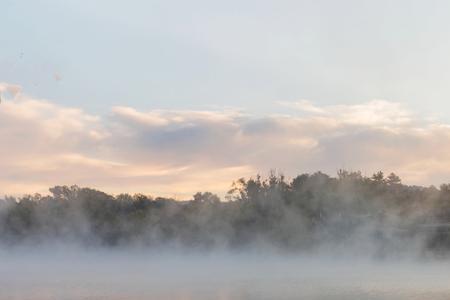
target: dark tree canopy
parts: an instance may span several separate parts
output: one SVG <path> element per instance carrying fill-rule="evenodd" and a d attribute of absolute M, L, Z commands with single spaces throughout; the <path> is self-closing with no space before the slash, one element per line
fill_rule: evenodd
<path fill-rule="evenodd" d="M 450 185 L 444 183 L 440 188 L 411 186 L 404 185 L 398 176 L 392 173 L 386 177 L 381 171 L 368 178 L 359 172 L 340 170 L 335 178 L 320 172 L 312 174 L 302 174 L 290 180 L 273 172 L 266 178 L 259 176 L 247 179 L 241 178 L 233 183 L 225 202 L 211 192 L 197 192 L 191 200 L 181 201 L 160 197 L 154 198 L 140 194 L 122 194 L 114 196 L 93 189 L 74 186 L 57 186 L 50 189 L 50 196 L 29 195 L 16 199 L 8 196 L 0 200 L 0 245 L 11 246 L 26 243 L 42 244 L 55 241 L 100 246 L 137 246 L 155 248 L 168 246 L 207 249 L 244 249 L 248 247 L 269 247 L 293 252 L 310 251 L 321 248 L 343 249 L 350 245 L 359 251 L 380 254 L 389 250 L 401 253 L 409 245 L 419 245 L 422 252 L 446 253 L 450 246 L 449 230 L 450 226 Z"/>

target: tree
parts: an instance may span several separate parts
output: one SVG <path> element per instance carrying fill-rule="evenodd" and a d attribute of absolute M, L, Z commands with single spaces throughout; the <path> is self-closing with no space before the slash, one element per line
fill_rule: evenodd
<path fill-rule="evenodd" d="M 220 202 L 220 198 L 216 195 L 210 192 L 204 192 L 206 193 L 198 192 L 197 193 L 193 195 L 193 201 L 197 203 L 201 203 L 216 204 Z"/>
<path fill-rule="evenodd" d="M 397 185 L 401 183 L 401 181 L 400 177 L 393 173 L 390 173 L 388 177 L 386 179 L 386 183 L 390 185 Z"/>
<path fill-rule="evenodd" d="M 384 182 L 384 173 L 382 171 L 378 171 L 378 172 L 373 174 L 371 179 L 376 182 L 380 183 Z"/>

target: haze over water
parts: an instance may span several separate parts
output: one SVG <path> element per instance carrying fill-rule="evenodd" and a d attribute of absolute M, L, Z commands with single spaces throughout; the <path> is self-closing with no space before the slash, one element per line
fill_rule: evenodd
<path fill-rule="evenodd" d="M 450 275 L 450 263 L 441 261 L 377 260 L 311 256 L 282 256 L 274 254 L 261 255 L 237 254 L 212 254 L 208 255 L 192 254 L 179 255 L 173 254 L 147 254 L 140 252 L 128 253 L 101 251 L 56 254 L 29 252 L 19 254 L 3 253 L 0 271 L 0 298 L 13 300 L 102 299 L 118 300 L 171 299 L 207 299 L 236 300 L 265 299 L 269 300 L 284 299 L 346 299 L 350 300 L 365 299 L 448 299 L 450 295 L 450 287 L 447 282 Z"/>

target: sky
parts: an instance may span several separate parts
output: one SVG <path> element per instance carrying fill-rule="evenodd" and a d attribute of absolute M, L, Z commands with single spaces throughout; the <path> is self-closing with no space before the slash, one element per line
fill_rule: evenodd
<path fill-rule="evenodd" d="M 334 175 L 339 168 L 359 170 L 368 175 L 377 170 L 395 171 L 409 184 L 438 184 L 450 181 L 450 117 L 450 22 L 448 1 L 367 1 L 363 0 L 267 1 L 112 1 L 0 0 L 2 11 L 0 31 L 0 89 L 2 100 L 0 107 L 0 195 L 43 192 L 55 184 L 75 184 L 102 189 L 112 193 L 139 192 L 184 198 L 199 190 L 207 189 L 223 195 L 234 179 L 275 169 L 288 175 L 321 170 Z"/>

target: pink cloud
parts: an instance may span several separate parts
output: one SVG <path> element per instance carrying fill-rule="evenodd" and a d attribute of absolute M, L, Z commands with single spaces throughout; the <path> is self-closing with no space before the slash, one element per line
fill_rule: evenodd
<path fill-rule="evenodd" d="M 92 115 L 80 109 L 60 106 L 45 100 L 38 100 L 22 94 L 19 87 L 14 99 L 6 99 L 0 106 L 0 194 L 45 192 L 48 187 L 59 184 L 91 186 L 113 193 L 134 192 L 183 197 L 187 197 L 199 190 L 209 190 L 222 194 L 227 190 L 232 180 L 242 176 L 250 176 L 259 172 L 264 174 L 274 167 L 290 177 L 300 172 L 311 172 L 319 170 L 332 173 L 343 167 L 370 173 L 379 170 L 394 171 L 403 177 L 404 182 L 414 184 L 438 184 L 450 179 L 450 125 L 428 121 L 413 114 L 399 104 L 378 100 L 356 105 L 315 107 L 312 103 L 306 103 L 306 114 L 254 116 L 250 114 L 231 110 L 209 111 L 155 110 L 144 112 L 128 107 L 113 107 L 110 114 Z M 0 90 L 7 91 L 10 85 L 2 84 Z"/>

